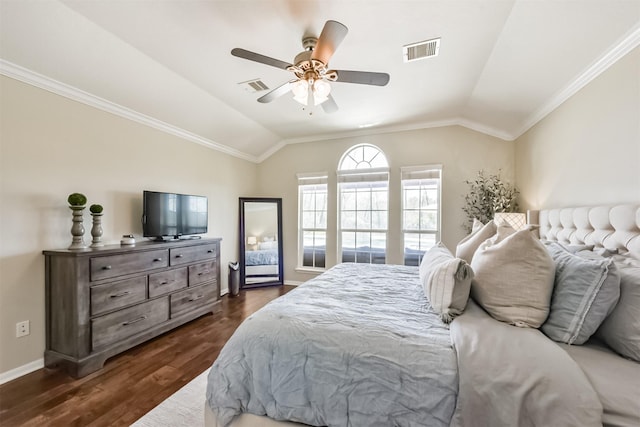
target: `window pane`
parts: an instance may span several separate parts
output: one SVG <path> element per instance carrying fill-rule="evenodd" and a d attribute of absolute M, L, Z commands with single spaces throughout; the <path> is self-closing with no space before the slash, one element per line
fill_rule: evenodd
<path fill-rule="evenodd" d="M 309 191 L 307 191 L 302 193 L 302 209 L 305 210 L 313 210 L 315 207 L 315 202 L 314 204 L 315 197 L 314 193 Z"/>
<path fill-rule="evenodd" d="M 327 207 L 327 195 L 326 191 L 324 192 L 320 192 L 316 194 L 316 205 L 315 209 L 318 210 L 326 211 Z"/>
<path fill-rule="evenodd" d="M 312 231 L 305 231 L 303 234 L 303 245 L 305 248 L 314 246 L 314 232 Z"/>
<path fill-rule="evenodd" d="M 388 210 L 388 188 L 386 187 L 378 189 L 372 192 L 371 203 L 371 208 L 375 210 Z"/>
<path fill-rule="evenodd" d="M 410 230 L 420 230 L 419 211 L 406 211 L 406 209 L 403 213 L 403 229 Z"/>
<path fill-rule="evenodd" d="M 405 200 L 404 209 L 418 209 L 420 206 L 420 190 L 411 188 L 412 189 L 405 189 Z"/>
<path fill-rule="evenodd" d="M 366 248 L 370 247 L 370 245 L 371 233 L 365 232 L 357 232 L 356 235 L 356 247 L 359 248 Z"/>
<path fill-rule="evenodd" d="M 376 248 L 380 248 L 382 249 L 386 248 L 386 233 L 371 233 L 371 243 L 372 247 Z"/>
<path fill-rule="evenodd" d="M 420 215 L 420 230 L 437 230 L 437 212 L 433 211 L 422 211 Z"/>
<path fill-rule="evenodd" d="M 356 233 L 354 232 L 342 232 L 342 248 L 348 248 L 355 249 L 356 245 Z"/>
<path fill-rule="evenodd" d="M 357 213 L 357 217 L 356 228 L 360 230 L 365 229 L 370 229 L 371 227 L 371 212 L 369 211 L 358 211 Z"/>
<path fill-rule="evenodd" d="M 355 229 L 356 227 L 356 213 L 352 211 L 348 211 L 346 212 L 342 212 L 341 215 L 341 228 L 344 229 Z"/>
<path fill-rule="evenodd" d="M 387 211 L 372 211 L 371 213 L 372 229 L 379 230 L 387 230 Z"/>
<path fill-rule="evenodd" d="M 437 208 L 437 189 L 426 189 L 422 191 L 421 203 L 421 207 L 424 208 L 433 209 Z"/>
<path fill-rule="evenodd" d="M 314 212 L 303 212 L 302 219 L 302 227 L 303 229 L 308 228 L 315 228 L 315 222 L 314 224 L 315 216 Z"/>
<path fill-rule="evenodd" d="M 358 190 L 357 197 L 357 208 L 359 211 L 363 210 L 367 210 L 371 209 L 371 190 L 367 188 L 362 188 Z"/>
<path fill-rule="evenodd" d="M 344 212 L 344 210 L 356 210 L 356 197 L 354 189 L 341 189 L 341 208 Z"/>
<path fill-rule="evenodd" d="M 316 212 L 315 219 L 315 228 L 325 228 L 327 227 L 326 222 L 326 211 L 318 211 L 320 212 Z"/>

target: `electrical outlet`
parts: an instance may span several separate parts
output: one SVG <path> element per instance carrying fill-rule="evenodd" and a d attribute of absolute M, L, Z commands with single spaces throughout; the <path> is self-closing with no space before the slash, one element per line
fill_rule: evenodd
<path fill-rule="evenodd" d="M 25 320 L 27 321 L 18 322 L 16 325 L 16 337 L 21 337 L 26 336 L 30 334 L 30 324 L 29 320 Z"/>

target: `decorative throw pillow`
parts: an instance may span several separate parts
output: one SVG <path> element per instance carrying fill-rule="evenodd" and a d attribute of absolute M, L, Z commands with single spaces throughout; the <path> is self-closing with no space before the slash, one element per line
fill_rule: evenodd
<path fill-rule="evenodd" d="M 552 340 L 569 344 L 583 344 L 598 328 L 616 304 L 620 295 L 620 277 L 613 260 L 604 258 L 592 253 L 581 256 L 573 254 L 557 243 L 548 243 L 546 246 L 555 263 L 555 282 L 549 316 L 541 330 Z"/>
<path fill-rule="evenodd" d="M 434 310 L 439 314 L 444 323 L 450 323 L 455 317 L 463 312 L 468 301 L 471 281 L 473 277 L 473 272 L 470 266 L 464 260 L 454 257 L 444 244 L 440 242 L 425 253 L 419 268 L 420 276 L 426 296 Z"/>
<path fill-rule="evenodd" d="M 474 254 L 478 247 L 486 240 L 496 234 L 497 228 L 494 221 L 492 220 L 480 228 L 477 228 L 476 221 L 481 225 L 480 221 L 474 220 L 474 231 L 459 242 L 456 248 L 456 257 L 464 260 L 468 263 L 471 263 Z"/>
<path fill-rule="evenodd" d="M 538 328 L 547 318 L 553 288 L 555 267 L 553 261 L 542 243 L 534 237 L 531 231 L 524 229 L 516 232 L 493 244 L 490 239 L 481 244 L 473 256 L 471 266 L 475 274 L 471 289 L 471 297 L 495 319 L 518 326 Z"/>
<path fill-rule="evenodd" d="M 634 261 L 630 256 L 616 254 L 613 258 L 620 275 L 620 299 L 611 313 L 604 321 L 595 334 L 618 353 L 640 363 L 640 261 Z"/>

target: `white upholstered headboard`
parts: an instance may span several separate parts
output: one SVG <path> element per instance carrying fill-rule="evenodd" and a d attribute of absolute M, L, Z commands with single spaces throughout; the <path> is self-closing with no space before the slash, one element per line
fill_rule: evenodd
<path fill-rule="evenodd" d="M 622 252 L 629 251 L 636 257 L 640 257 L 640 204 L 567 208 L 541 210 L 539 215 L 540 229 L 540 239 L 575 245 L 579 244 L 592 245 Z"/>

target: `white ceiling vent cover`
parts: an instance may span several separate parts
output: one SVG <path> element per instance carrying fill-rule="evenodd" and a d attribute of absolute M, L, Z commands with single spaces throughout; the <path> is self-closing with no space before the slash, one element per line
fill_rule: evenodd
<path fill-rule="evenodd" d="M 251 93 L 253 93 L 261 91 L 268 90 L 269 88 L 265 83 L 258 78 L 259 79 L 255 79 L 243 82 L 237 83 L 240 85 L 247 91 Z"/>
<path fill-rule="evenodd" d="M 404 62 L 410 62 L 431 57 L 437 56 L 439 52 L 440 44 L 441 39 L 439 38 L 429 40 L 411 44 L 403 46 L 403 52 Z"/>

